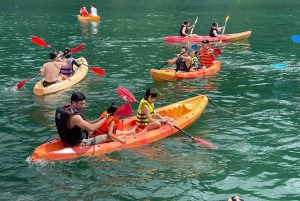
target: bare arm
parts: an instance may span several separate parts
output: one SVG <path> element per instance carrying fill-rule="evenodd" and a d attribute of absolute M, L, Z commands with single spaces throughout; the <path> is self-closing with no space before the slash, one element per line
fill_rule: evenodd
<path fill-rule="evenodd" d="M 143 113 L 146 114 L 147 117 L 150 123 L 152 123 L 154 121 L 158 121 L 162 123 L 166 122 L 168 120 L 166 120 L 162 118 L 161 119 L 160 116 L 160 114 L 159 116 L 156 112 L 152 117 L 150 113 L 149 110 L 148 106 L 145 104 L 144 104 L 142 108 Z M 159 118 L 159 119 L 153 118 L 154 117 L 158 117 L 159 117 Z"/>
<path fill-rule="evenodd" d="M 45 66 L 44 64 L 40 70 L 40 76 L 43 76 L 45 72 Z"/>
<path fill-rule="evenodd" d="M 185 25 L 182 29 L 182 35 L 187 36 L 189 35 L 185 33 L 186 28 Z"/>
<path fill-rule="evenodd" d="M 125 142 L 127 141 L 119 139 L 116 135 L 113 134 L 114 124 L 115 126 L 115 121 L 111 121 L 109 125 L 108 135 L 107 133 L 108 137 L 109 137 L 114 140 L 117 141 L 118 141 L 123 144 L 127 143 Z"/>
<path fill-rule="evenodd" d="M 107 117 L 106 116 L 99 121 L 93 124 L 90 123 L 86 121 L 79 115 L 72 115 L 70 118 L 70 127 L 78 126 L 79 127 L 90 132 L 92 132 L 94 131 L 100 126 L 104 123 Z"/>

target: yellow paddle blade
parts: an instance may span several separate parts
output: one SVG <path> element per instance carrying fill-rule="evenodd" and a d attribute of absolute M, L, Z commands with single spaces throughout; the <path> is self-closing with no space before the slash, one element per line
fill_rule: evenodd
<path fill-rule="evenodd" d="M 198 15 L 194 23 L 194 26 L 198 21 Z"/>
<path fill-rule="evenodd" d="M 228 15 L 225 20 L 225 24 L 228 20 L 229 18 L 229 15 Z"/>

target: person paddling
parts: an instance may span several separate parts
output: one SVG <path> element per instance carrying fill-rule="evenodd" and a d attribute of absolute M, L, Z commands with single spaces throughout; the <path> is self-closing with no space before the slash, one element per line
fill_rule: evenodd
<path fill-rule="evenodd" d="M 212 22 L 212 26 L 210 30 L 209 35 L 211 37 L 216 37 L 220 36 L 219 33 L 219 32 L 226 27 L 222 26 L 224 27 L 218 27 L 218 23 L 216 22 Z"/>
<path fill-rule="evenodd" d="M 89 16 L 88 12 L 85 6 L 83 4 L 82 7 L 80 9 L 80 15 L 84 17 L 85 17 Z"/>
<path fill-rule="evenodd" d="M 176 62 L 176 68 L 174 69 L 176 73 L 178 71 L 185 72 L 189 71 L 189 70 L 191 63 L 191 58 L 188 54 L 187 51 L 187 47 L 183 46 L 181 49 L 180 54 L 178 54 L 175 58 L 168 60 L 168 64 L 171 65 L 175 64 Z"/>
<path fill-rule="evenodd" d="M 51 86 L 51 85 L 59 82 L 62 80 L 66 79 L 68 78 L 64 75 L 60 73 L 61 68 L 67 66 L 67 64 L 63 62 L 62 61 L 62 60 L 58 57 L 62 55 L 62 52 L 58 53 L 54 51 L 53 50 L 50 54 L 50 61 L 44 64 L 40 70 L 40 74 L 42 77 L 45 73 L 46 74 L 43 82 L 43 87 L 47 87 Z"/>
<path fill-rule="evenodd" d="M 189 36 L 189 30 L 193 28 L 195 25 L 189 26 L 190 25 L 189 21 L 184 21 L 182 25 L 180 27 L 180 31 L 179 29 L 180 36 L 184 37 Z"/>
<path fill-rule="evenodd" d="M 168 117 L 162 117 L 157 113 L 154 112 L 154 102 L 156 101 L 157 95 L 156 89 L 152 88 L 148 88 L 145 93 L 144 97 L 141 100 L 139 104 L 137 113 L 136 118 L 137 129 L 144 129 L 138 134 L 141 134 L 145 132 L 159 128 L 162 124 L 167 123 L 167 121 L 171 121 L 174 120 Z"/>

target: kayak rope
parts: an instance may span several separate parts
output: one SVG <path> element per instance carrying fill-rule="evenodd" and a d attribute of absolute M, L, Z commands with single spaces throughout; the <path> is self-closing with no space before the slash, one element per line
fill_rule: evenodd
<path fill-rule="evenodd" d="M 234 114 L 238 116 L 245 116 L 237 113 L 235 113 L 230 111 L 223 108 L 216 104 L 210 96 L 206 95 L 212 102 L 213 104 L 222 110 L 232 114 Z"/>

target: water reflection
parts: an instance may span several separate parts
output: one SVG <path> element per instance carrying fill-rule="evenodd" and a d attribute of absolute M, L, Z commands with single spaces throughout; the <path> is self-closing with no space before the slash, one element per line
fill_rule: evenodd
<path fill-rule="evenodd" d="M 87 36 L 91 35 L 95 35 L 99 32 L 98 27 L 100 25 L 100 21 L 86 21 L 83 20 L 79 21 L 79 22 L 81 26 L 82 31 L 82 35 Z"/>

